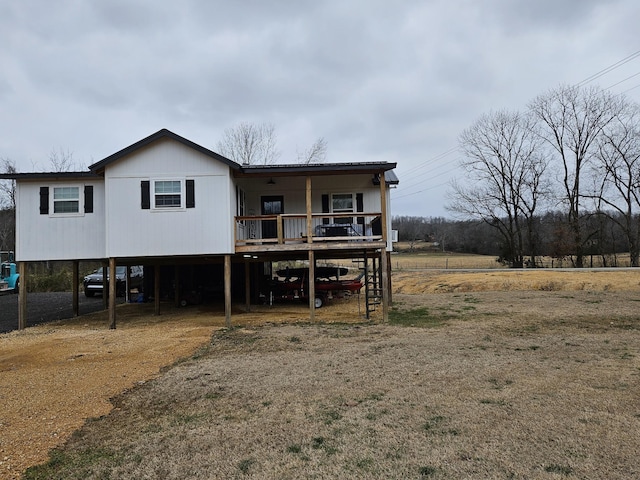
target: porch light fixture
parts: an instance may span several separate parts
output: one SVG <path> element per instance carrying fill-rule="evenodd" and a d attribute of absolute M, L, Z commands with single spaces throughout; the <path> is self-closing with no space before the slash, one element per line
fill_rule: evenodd
<path fill-rule="evenodd" d="M 269 185 L 274 185 L 277 183 L 272 179 L 274 178 L 270 178 L 267 183 Z"/>

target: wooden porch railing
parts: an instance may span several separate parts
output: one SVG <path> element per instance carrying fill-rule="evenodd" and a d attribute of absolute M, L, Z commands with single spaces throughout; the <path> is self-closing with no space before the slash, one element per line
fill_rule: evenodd
<path fill-rule="evenodd" d="M 259 244 L 280 244 L 309 242 L 307 227 L 307 214 L 280 214 L 275 215 L 235 216 L 235 224 L 236 246 Z M 311 242 L 330 242 L 341 241 L 356 242 L 379 241 L 383 239 L 380 213 L 358 212 L 357 213 L 311 214 Z"/>

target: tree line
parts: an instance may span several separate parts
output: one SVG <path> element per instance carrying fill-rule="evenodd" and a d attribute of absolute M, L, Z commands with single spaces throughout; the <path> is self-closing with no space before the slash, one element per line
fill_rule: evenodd
<path fill-rule="evenodd" d="M 513 262 L 507 245 L 495 226 L 487 222 L 476 220 L 457 220 L 441 217 L 395 216 L 392 219 L 392 228 L 399 231 L 399 241 L 407 244 L 409 251 L 423 250 L 426 243 L 431 251 L 492 255 L 503 265 L 513 267 Z M 534 224 L 536 256 L 525 258 L 522 266 L 531 267 L 540 267 L 550 265 L 577 266 L 571 235 L 565 220 L 567 214 L 563 211 L 557 210 L 543 213 L 535 218 Z M 583 218 L 582 230 L 595 233 L 587 243 L 583 251 L 583 266 L 590 266 L 594 265 L 607 267 L 628 266 L 628 246 L 626 236 L 618 221 L 614 221 L 607 215 L 594 214 Z M 525 238 L 523 245 L 523 251 L 531 251 L 532 247 Z"/>
<path fill-rule="evenodd" d="M 451 185 L 446 208 L 461 220 L 480 222 L 491 230 L 497 238 L 496 248 L 503 261 L 513 267 L 535 264 L 540 254 L 571 258 L 576 267 L 586 266 L 585 260 L 590 254 L 609 255 L 621 251 L 629 252 L 631 266 L 639 266 L 640 242 L 640 106 L 621 95 L 614 95 L 598 87 L 561 86 L 535 97 L 523 112 L 499 111 L 485 114 L 459 136 L 459 146 L 463 154 L 460 164 L 466 175 Z"/>

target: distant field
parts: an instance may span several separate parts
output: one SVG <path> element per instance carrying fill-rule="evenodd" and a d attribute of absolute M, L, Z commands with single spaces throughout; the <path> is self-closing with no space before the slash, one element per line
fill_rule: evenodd
<path fill-rule="evenodd" d="M 455 254 L 439 253 L 404 253 L 392 254 L 391 259 L 392 269 L 396 270 L 411 269 L 445 269 L 480 268 L 484 269 L 489 268 L 504 268 L 504 265 L 499 264 L 494 256 L 465 254 Z"/>
<path fill-rule="evenodd" d="M 394 252 L 391 257 L 392 270 L 413 269 L 474 269 L 478 268 L 485 269 L 507 268 L 502 264 L 497 262 L 497 256 L 444 252 L 435 249 L 424 244 L 419 244 L 411 251 L 407 242 L 394 243 Z M 612 255 L 607 255 L 604 260 L 599 256 L 587 256 L 584 260 L 584 267 L 630 267 L 628 252 Z M 561 260 L 548 257 L 538 257 L 537 266 L 545 268 L 569 268 L 573 267 L 571 259 L 567 258 Z"/>

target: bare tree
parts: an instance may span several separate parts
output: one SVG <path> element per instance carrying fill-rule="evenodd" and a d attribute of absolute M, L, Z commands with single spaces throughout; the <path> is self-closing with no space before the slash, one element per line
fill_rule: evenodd
<path fill-rule="evenodd" d="M 276 146 L 276 140 L 275 128 L 271 123 L 255 124 L 244 122 L 234 127 L 225 130 L 222 140 L 219 141 L 217 147 L 219 153 L 238 163 L 246 165 L 266 165 L 275 163 L 279 157 L 280 154 Z"/>
<path fill-rule="evenodd" d="M 598 150 L 598 139 L 603 129 L 620 113 L 622 106 L 620 99 L 596 87 L 584 88 L 569 86 L 562 86 L 537 97 L 530 104 L 530 110 L 538 119 L 541 126 L 540 135 L 555 152 L 560 161 L 560 173 L 563 193 L 561 199 L 567 206 L 567 222 L 572 235 L 577 268 L 583 266 L 584 249 L 589 236 L 584 234 L 581 222 L 583 206 L 581 202 L 586 198 L 585 191 L 584 178 L 588 171 L 588 164 L 592 162 Z"/>
<path fill-rule="evenodd" d="M 57 150 L 52 150 L 49 155 L 50 164 L 54 172 L 66 172 L 70 171 L 76 167 L 76 163 L 73 158 L 73 153 L 68 150 L 64 150 L 62 147 Z"/>
<path fill-rule="evenodd" d="M 15 246 L 15 223 L 16 201 L 16 184 L 15 180 L 0 180 L 0 250 L 13 250 Z M 9 174 L 17 173 L 15 162 L 3 157 L 0 161 L 0 173 Z"/>
<path fill-rule="evenodd" d="M 393 228 L 398 230 L 399 240 L 408 242 L 410 251 L 413 252 L 417 243 L 426 239 L 428 226 L 427 225 L 427 219 L 423 217 L 411 216 L 397 216 L 392 219 Z"/>
<path fill-rule="evenodd" d="M 16 185 L 15 180 L 0 180 L 0 208 L 8 208 L 15 211 L 16 203 Z M 6 158 L 0 158 L 0 173 L 9 174 L 17 173 L 17 169 L 14 161 Z"/>
<path fill-rule="evenodd" d="M 319 137 L 308 149 L 302 152 L 297 152 L 298 163 L 307 165 L 315 163 L 322 163 L 326 160 L 327 144 L 326 140 L 322 137 Z"/>
<path fill-rule="evenodd" d="M 640 106 L 628 104 L 626 109 L 619 115 L 603 130 L 598 146 L 598 163 L 597 167 L 599 183 L 598 189 L 595 193 L 600 211 L 611 210 L 616 213 L 607 216 L 621 228 L 627 240 L 630 256 L 630 264 L 635 267 L 640 266 L 640 118 Z"/>
<path fill-rule="evenodd" d="M 546 169 L 547 161 L 542 151 L 540 138 L 535 131 L 535 122 L 532 116 L 502 111 L 484 115 L 460 136 L 459 144 L 466 157 L 461 160 L 461 165 L 467 172 L 467 180 L 472 186 L 457 182 L 453 184 L 453 192 L 450 196 L 452 201 L 447 208 L 468 218 L 480 219 L 498 231 L 503 239 L 503 246 L 501 257 L 513 267 L 524 266 L 525 240 L 528 240 L 532 262 L 535 263 L 535 252 L 533 232 L 533 219 L 544 192 L 541 181 Z"/>

